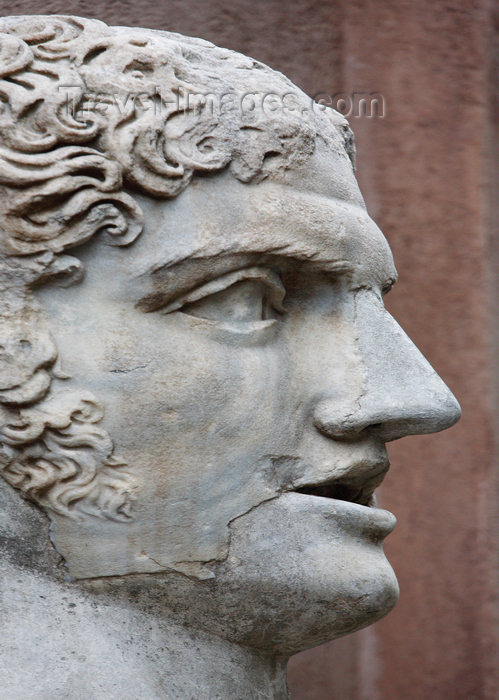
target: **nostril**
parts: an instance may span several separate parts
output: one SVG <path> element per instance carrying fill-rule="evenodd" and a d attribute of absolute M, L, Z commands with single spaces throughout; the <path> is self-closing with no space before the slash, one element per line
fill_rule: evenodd
<path fill-rule="evenodd" d="M 313 422 L 315 427 L 320 433 L 329 438 L 342 441 L 357 440 L 360 434 L 365 429 L 365 425 L 356 421 L 348 420 L 325 420 L 316 417 Z"/>

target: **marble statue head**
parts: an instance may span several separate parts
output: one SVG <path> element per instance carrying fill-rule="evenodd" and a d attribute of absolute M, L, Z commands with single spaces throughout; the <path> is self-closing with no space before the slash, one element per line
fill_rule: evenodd
<path fill-rule="evenodd" d="M 249 58 L 196 39 L 160 31 L 108 26 L 96 20 L 36 16 L 7 18 L 0 22 L 0 287 L 0 474 L 13 488 L 47 512 L 52 543 L 65 560 L 72 580 L 107 579 L 162 586 L 170 606 L 248 645 L 295 650 L 355 630 L 389 611 L 398 596 L 395 577 L 383 554 L 382 541 L 394 526 L 394 516 L 376 507 L 374 492 L 389 467 L 384 443 L 410 434 L 436 432 L 456 422 L 460 410 L 453 396 L 383 306 L 383 297 L 397 278 L 388 244 L 367 213 L 355 179 L 353 139 L 345 119 L 329 108 L 320 108 L 282 75 Z"/>

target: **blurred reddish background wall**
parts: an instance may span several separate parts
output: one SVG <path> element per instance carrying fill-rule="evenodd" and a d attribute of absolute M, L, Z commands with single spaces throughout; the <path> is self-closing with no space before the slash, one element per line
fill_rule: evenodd
<path fill-rule="evenodd" d="M 392 470 L 381 494 L 382 504 L 397 514 L 400 523 L 385 547 L 401 584 L 401 602 L 389 616 L 369 629 L 299 655 L 290 662 L 289 681 L 294 700 L 496 700 L 499 686 L 494 680 L 493 519 L 498 493 L 494 479 L 493 417 L 497 416 L 498 338 L 497 319 L 499 243 L 493 238 L 498 219 L 497 161 L 497 64 L 492 57 L 494 6 L 487 0 L 187 0 L 148 0 L 117 2 L 110 0 L 11 0 L 0 4 L 3 14 L 61 13 L 100 18 L 109 23 L 145 26 L 199 36 L 250 55 L 285 73 L 308 93 L 379 92 L 385 97 L 385 118 L 352 117 L 358 148 L 358 176 L 371 214 L 383 229 L 394 251 L 401 279 L 387 303 L 403 326 L 457 395 L 463 407 L 463 418 L 455 428 L 435 436 L 407 438 L 391 447 Z"/>

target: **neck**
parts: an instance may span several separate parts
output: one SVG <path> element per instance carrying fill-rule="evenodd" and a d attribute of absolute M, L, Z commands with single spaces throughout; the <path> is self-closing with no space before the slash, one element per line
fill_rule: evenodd
<path fill-rule="evenodd" d="M 155 646 L 164 649 L 162 657 L 158 654 L 155 672 L 157 685 L 161 688 L 160 697 L 187 698 L 199 697 L 228 699 L 239 698 L 266 698 L 274 700 L 284 700 L 288 699 L 285 671 L 286 660 L 271 658 L 249 648 L 232 644 L 222 639 L 191 628 L 172 626 L 163 632 L 161 640 L 155 640 Z"/>

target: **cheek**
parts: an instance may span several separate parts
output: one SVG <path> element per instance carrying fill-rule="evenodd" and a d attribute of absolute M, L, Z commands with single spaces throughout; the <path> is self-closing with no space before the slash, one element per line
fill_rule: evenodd
<path fill-rule="evenodd" d="M 161 324 L 150 323 L 150 330 L 135 334 L 134 342 L 126 348 L 122 346 L 112 361 L 131 362 L 137 369 L 127 373 L 114 374 L 106 390 L 106 417 L 109 431 L 115 441 L 117 454 L 133 467 L 139 485 L 136 504 L 137 540 L 145 553 L 155 561 L 206 561 L 223 557 L 227 552 L 230 522 L 259 503 L 275 496 L 279 488 L 273 465 L 273 457 L 293 448 L 293 433 L 290 416 L 295 404 L 287 388 L 290 384 L 285 352 L 279 342 L 248 346 L 220 342 L 201 330 L 172 317 L 170 321 L 160 318 Z"/>
<path fill-rule="evenodd" d="M 135 332 L 132 341 L 128 331 L 126 342 L 109 344 L 106 350 L 107 380 L 106 394 L 113 409 L 109 429 L 120 445 L 133 450 L 137 444 L 147 444 L 147 450 L 156 458 L 165 458 L 176 452 L 194 451 L 200 457 L 234 460 L 237 456 L 253 459 L 257 454 L 272 453 L 281 445 L 290 447 L 295 432 L 292 428 L 290 418 L 298 401 L 293 395 L 289 355 L 284 344 L 277 339 L 261 344 L 250 344 L 228 338 L 221 340 L 192 321 L 177 317 L 152 319 L 152 314 L 148 319 L 148 327 Z"/>

